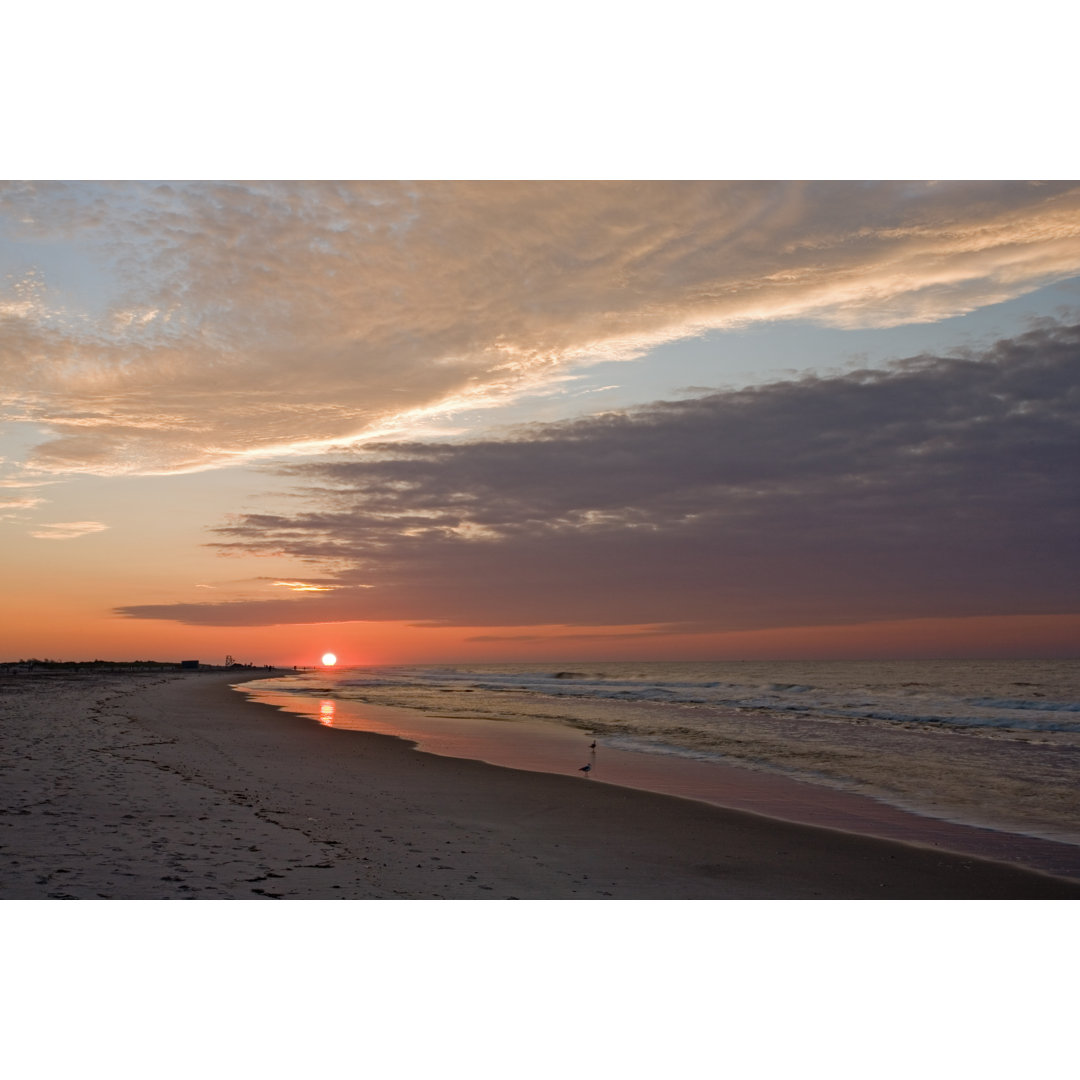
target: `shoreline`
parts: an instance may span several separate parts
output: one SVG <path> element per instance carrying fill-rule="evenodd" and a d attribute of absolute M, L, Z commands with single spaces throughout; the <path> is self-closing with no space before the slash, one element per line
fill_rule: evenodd
<path fill-rule="evenodd" d="M 589 782 L 678 797 L 788 823 L 808 825 L 1010 863 L 1045 873 L 1080 880 L 1080 844 L 953 820 L 899 807 L 869 795 L 739 766 L 604 746 L 602 735 L 596 752 L 588 749 L 593 737 L 580 729 L 552 720 L 503 721 L 429 713 L 407 708 L 342 699 L 317 700 L 319 695 L 237 686 L 241 695 L 327 727 L 356 734 L 375 733 L 400 738 L 415 746 L 418 752 L 515 769 L 582 779 L 581 764 L 590 764 Z"/>
<path fill-rule="evenodd" d="M 28 679 L 2 687 L 4 756 L 12 765 L 0 817 L 0 895 L 5 899 L 268 899 L 1078 899 L 1080 883 L 998 862 L 781 820 L 616 785 L 417 752 L 400 737 L 337 731 L 246 697 L 231 685 L 249 680 L 234 673 L 50 677 L 47 694 Z"/>

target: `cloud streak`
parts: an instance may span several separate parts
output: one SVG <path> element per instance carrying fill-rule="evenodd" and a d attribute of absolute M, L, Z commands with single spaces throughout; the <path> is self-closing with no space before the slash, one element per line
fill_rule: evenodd
<path fill-rule="evenodd" d="M 0 190 L 0 220 L 9 235 L 28 245 L 65 245 L 94 267 L 106 296 L 89 298 L 62 291 L 40 268 L 18 280 L 0 301 L 0 403 L 53 432 L 30 460 L 42 472 L 147 473 L 209 468 L 287 452 L 313 453 L 335 444 L 400 435 L 432 413 L 490 405 L 549 382 L 569 363 L 592 357 L 630 357 L 655 344 L 709 328 L 799 316 L 838 326 L 882 326 L 959 314 L 1080 272 L 1080 186 L 1061 183 L 556 183 L 7 185 Z"/>
<path fill-rule="evenodd" d="M 77 538 L 106 530 L 109 526 L 100 522 L 90 521 L 78 521 L 76 522 L 65 522 L 45 523 L 30 532 L 31 536 L 38 539 L 57 540 L 65 540 Z"/>
<path fill-rule="evenodd" d="M 45 499 L 38 497 L 20 497 L 16 498 L 8 497 L 0 488 L 0 510 L 21 509 L 31 509 L 45 502 Z"/>
<path fill-rule="evenodd" d="M 456 444 L 386 443 L 330 461 L 295 465 L 282 471 L 301 485 L 312 509 L 291 515 L 250 514 L 218 529 L 222 551 L 289 555 L 321 570 L 319 580 L 335 591 L 296 599 L 123 607 L 121 615 L 205 625 L 246 625 L 354 620 L 403 620 L 453 626 L 658 626 L 672 631 L 729 630 L 929 617 L 1065 613 L 1080 604 L 1080 577 L 1075 556 L 1080 530 L 1080 325 L 1050 323 L 970 356 L 914 357 L 886 369 L 795 380 L 520 431 L 514 439 Z"/>

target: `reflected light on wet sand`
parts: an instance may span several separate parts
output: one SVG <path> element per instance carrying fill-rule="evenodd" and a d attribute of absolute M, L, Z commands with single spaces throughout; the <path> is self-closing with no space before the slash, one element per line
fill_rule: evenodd
<path fill-rule="evenodd" d="M 332 700 L 321 700 L 319 710 L 319 722 L 324 725 L 331 726 L 334 724 L 335 712 L 335 702 Z"/>

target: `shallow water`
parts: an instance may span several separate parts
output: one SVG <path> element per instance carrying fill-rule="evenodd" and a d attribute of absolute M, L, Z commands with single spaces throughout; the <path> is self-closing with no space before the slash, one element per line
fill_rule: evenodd
<path fill-rule="evenodd" d="M 484 757 L 477 747 L 499 727 L 540 723 L 585 733 L 603 749 L 648 754 L 654 761 L 679 759 L 733 766 L 864 796 L 895 808 L 947 821 L 1080 845 L 1080 661 L 831 661 L 827 662 L 623 663 L 578 665 L 472 665 L 355 669 L 307 672 L 245 685 L 249 691 L 269 690 L 310 704 L 319 700 L 343 716 L 346 702 L 388 705 L 419 711 L 448 733 L 462 720 L 471 721 L 472 750 L 459 756 Z"/>

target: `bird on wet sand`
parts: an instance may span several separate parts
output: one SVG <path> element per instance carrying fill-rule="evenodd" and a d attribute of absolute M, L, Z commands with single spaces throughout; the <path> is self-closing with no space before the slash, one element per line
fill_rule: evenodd
<path fill-rule="evenodd" d="M 597 746 L 597 744 L 595 740 L 590 744 L 590 749 L 595 750 Z"/>
<path fill-rule="evenodd" d="M 581 767 L 580 767 L 579 771 L 588 774 L 592 768 L 591 764 L 587 764 Z"/>

